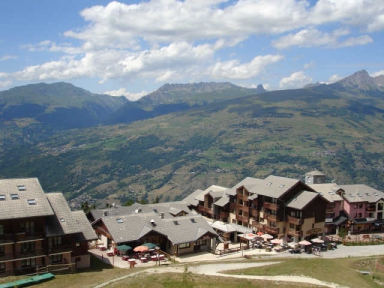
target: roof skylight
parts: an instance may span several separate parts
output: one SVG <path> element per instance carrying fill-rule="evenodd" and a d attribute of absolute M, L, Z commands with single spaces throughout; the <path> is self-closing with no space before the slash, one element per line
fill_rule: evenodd
<path fill-rule="evenodd" d="M 36 205 L 36 199 L 28 199 L 27 201 L 29 205 Z"/>
<path fill-rule="evenodd" d="M 119 218 L 116 219 L 117 223 L 123 223 L 123 219 Z"/>
<path fill-rule="evenodd" d="M 26 186 L 24 185 L 17 185 L 18 190 L 21 191 L 26 191 Z"/>
<path fill-rule="evenodd" d="M 19 199 L 19 195 L 17 194 L 11 194 L 11 198 L 12 200 L 16 200 Z"/>

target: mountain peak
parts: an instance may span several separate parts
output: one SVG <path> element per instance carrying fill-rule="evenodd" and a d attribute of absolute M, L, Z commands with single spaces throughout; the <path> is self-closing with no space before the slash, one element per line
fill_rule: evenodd
<path fill-rule="evenodd" d="M 349 76 L 345 78 L 338 82 L 344 86 L 357 88 L 363 90 L 376 90 L 377 86 L 373 78 L 369 76 L 368 72 L 366 70 L 363 70 L 356 72 L 350 76 Z"/>

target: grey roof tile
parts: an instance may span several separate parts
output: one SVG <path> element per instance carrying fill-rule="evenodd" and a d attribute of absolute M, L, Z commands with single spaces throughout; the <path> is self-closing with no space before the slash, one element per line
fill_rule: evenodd
<path fill-rule="evenodd" d="M 55 215 L 45 196 L 45 194 L 37 178 L 21 178 L 19 179 L 6 179 L 0 180 L 0 204 L 0 220 L 45 216 Z M 12 200 L 12 195 L 17 195 L 17 199 Z"/>
<path fill-rule="evenodd" d="M 68 234 L 72 234 L 81 232 L 81 229 L 74 218 L 72 212 L 69 207 L 67 202 L 62 193 L 47 193 L 46 196 L 55 214 L 55 215 L 50 217 L 47 223 L 47 236 L 52 236 Z"/>
<path fill-rule="evenodd" d="M 319 196 L 320 197 L 318 193 L 317 192 L 303 191 L 296 195 L 291 201 L 286 204 L 286 207 L 292 208 L 300 210 L 304 208 L 306 206 L 314 199 Z"/>
<path fill-rule="evenodd" d="M 375 203 L 381 199 L 384 199 L 384 193 L 369 186 L 362 184 L 357 184 L 353 185 L 339 185 L 339 187 L 345 191 L 344 196 L 344 197 L 349 203 L 362 202 Z"/>
<path fill-rule="evenodd" d="M 74 218 L 79 228 L 82 233 L 84 240 L 89 241 L 96 240 L 97 238 L 97 236 L 94 230 L 88 220 L 85 214 L 82 210 L 78 210 L 80 211 L 73 211 L 72 214 L 73 218 Z"/>

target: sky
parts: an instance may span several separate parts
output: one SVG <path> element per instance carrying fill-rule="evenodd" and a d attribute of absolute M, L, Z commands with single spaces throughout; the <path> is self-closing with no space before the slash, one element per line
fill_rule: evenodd
<path fill-rule="evenodd" d="M 104 93 L 114 96 L 126 96 L 129 100 L 134 101 L 168 83 L 228 82 L 245 87 L 255 87 L 262 83 L 267 90 L 300 88 L 309 83 L 332 83 L 365 68 L 372 77 L 384 74 L 384 0 L 244 0 L 236 1 L 214 0 L 184 0 L 116 1 L 92 0 L 0 0 L 0 90 L 6 90 L 16 86 L 37 83 L 67 82 L 94 93 Z"/>

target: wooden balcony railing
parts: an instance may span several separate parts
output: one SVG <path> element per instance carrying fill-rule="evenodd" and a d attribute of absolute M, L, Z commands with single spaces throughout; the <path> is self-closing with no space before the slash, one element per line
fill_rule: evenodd
<path fill-rule="evenodd" d="M 270 221 L 277 222 L 281 221 L 280 220 L 278 216 L 274 214 L 266 213 L 265 212 L 264 218 L 265 218 Z"/>
<path fill-rule="evenodd" d="M 271 227 L 264 225 L 264 232 L 271 234 L 279 234 L 279 228 L 275 227 Z"/>
<path fill-rule="evenodd" d="M 241 221 L 243 223 L 249 223 L 249 217 L 242 215 L 240 215 L 236 214 L 236 219 L 237 221 Z"/>
<path fill-rule="evenodd" d="M 213 215 L 213 209 L 211 208 L 206 207 L 202 206 L 198 206 L 198 211 L 199 213 L 203 213 L 211 215 Z"/>
<path fill-rule="evenodd" d="M 251 216 L 255 217 L 255 218 L 259 216 L 259 211 L 253 208 L 248 209 L 250 210 L 249 213 Z"/>
<path fill-rule="evenodd" d="M 59 246 L 54 246 L 50 248 L 48 248 L 47 254 L 56 254 L 63 253 L 72 252 L 72 246 L 70 245 L 57 245 Z"/>
<path fill-rule="evenodd" d="M 303 220 L 302 218 L 298 218 L 290 216 L 287 216 L 287 220 L 288 222 L 293 224 L 296 225 L 301 225 L 303 224 Z"/>
<path fill-rule="evenodd" d="M 376 206 L 367 206 L 366 209 L 367 212 L 372 212 L 376 211 Z"/>
<path fill-rule="evenodd" d="M 279 206 L 275 203 L 268 202 L 264 202 L 263 205 L 264 208 L 272 210 L 277 210 Z"/>

